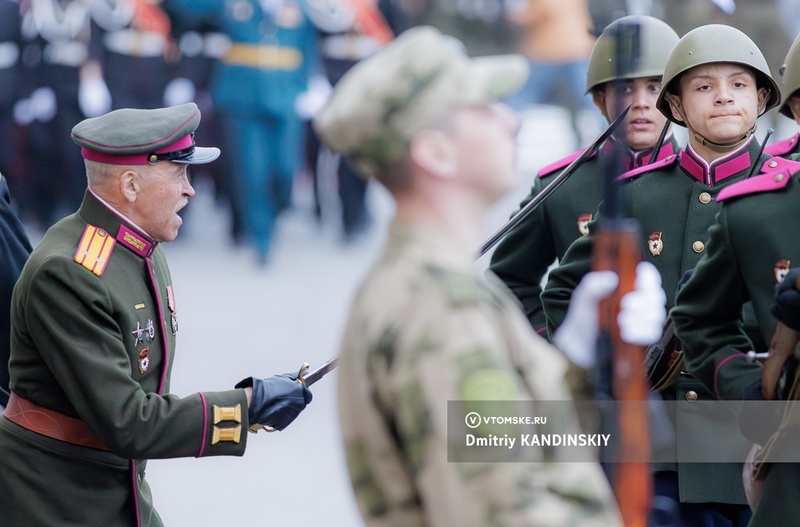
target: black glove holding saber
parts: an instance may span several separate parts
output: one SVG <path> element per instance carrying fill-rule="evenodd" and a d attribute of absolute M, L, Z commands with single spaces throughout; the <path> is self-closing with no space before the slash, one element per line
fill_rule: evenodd
<path fill-rule="evenodd" d="M 283 430 L 290 424 L 311 401 L 313 396 L 302 375 L 309 365 L 305 363 L 297 374 L 287 373 L 273 376 L 263 379 L 251 377 L 244 379 L 234 387 L 243 388 L 248 392 L 248 412 L 249 430 L 254 433 L 263 428 L 268 431 Z"/>

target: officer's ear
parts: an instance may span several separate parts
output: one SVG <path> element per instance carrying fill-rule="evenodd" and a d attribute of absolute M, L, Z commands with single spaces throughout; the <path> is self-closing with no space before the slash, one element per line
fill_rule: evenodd
<path fill-rule="evenodd" d="M 141 175 L 137 172 L 128 168 L 121 175 L 119 179 L 119 188 L 121 196 L 128 202 L 133 203 L 141 189 Z"/>
<path fill-rule="evenodd" d="M 441 178 L 451 178 L 458 172 L 457 158 L 452 140 L 445 131 L 436 129 L 426 129 L 416 133 L 412 139 L 409 150 L 409 154 L 412 161 L 426 172 Z"/>

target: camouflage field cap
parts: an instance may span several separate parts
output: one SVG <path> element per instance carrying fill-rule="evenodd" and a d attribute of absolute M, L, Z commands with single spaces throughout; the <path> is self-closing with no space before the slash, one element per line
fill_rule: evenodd
<path fill-rule="evenodd" d="M 668 24 L 654 17 L 631 15 L 620 18 L 609 24 L 595 42 L 590 58 L 587 73 L 587 93 L 608 81 L 662 76 L 669 54 L 679 39 L 678 35 Z M 621 79 L 617 72 L 617 51 L 615 32 L 621 25 L 639 25 L 640 53 L 636 66 L 632 71 L 626 72 Z"/>
<path fill-rule="evenodd" d="M 346 155 L 361 175 L 371 177 L 383 171 L 405 154 L 415 133 L 436 124 L 453 109 L 461 106 L 494 101 L 514 93 L 527 78 L 529 65 L 522 55 L 506 55 L 469 58 L 460 42 L 428 26 L 418 26 L 403 33 L 377 53 L 353 67 L 335 87 L 331 99 L 316 119 L 315 126 L 322 141 L 332 150 Z"/>
<path fill-rule="evenodd" d="M 656 102 L 657 108 L 670 120 L 681 126 L 686 126 L 683 121 L 676 120 L 671 111 L 667 95 L 677 93 L 675 88 L 682 74 L 694 67 L 706 64 L 723 62 L 742 64 L 752 68 L 758 80 L 758 86 L 770 89 L 770 95 L 766 105 L 765 112 L 778 105 L 781 97 L 781 91 L 771 75 L 766 59 L 758 47 L 745 33 L 731 26 L 716 24 L 709 24 L 691 30 L 682 37 L 671 52 L 666 64 L 662 82 L 663 88 Z"/>
<path fill-rule="evenodd" d="M 781 68 L 780 72 L 782 79 L 782 87 L 781 91 L 783 96 L 779 112 L 784 115 L 792 119 L 794 118 L 791 110 L 787 102 L 800 88 L 800 35 L 795 40 L 790 49 Z"/>
<path fill-rule="evenodd" d="M 77 124 L 72 130 L 72 140 L 81 147 L 82 156 L 86 159 L 108 164 L 131 165 L 153 164 L 164 160 L 188 164 L 203 164 L 215 160 L 220 154 L 220 149 L 213 147 L 195 147 L 194 132 L 198 127 L 201 117 L 199 109 L 195 103 L 187 103 L 178 106 L 156 109 L 119 109 L 98 117 L 87 119 Z"/>

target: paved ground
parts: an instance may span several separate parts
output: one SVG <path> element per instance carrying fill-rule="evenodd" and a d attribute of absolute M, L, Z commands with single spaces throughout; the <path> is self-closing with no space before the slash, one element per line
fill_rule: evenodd
<path fill-rule="evenodd" d="M 349 303 L 359 281 L 381 247 L 392 208 L 387 196 L 376 186 L 371 190 L 370 204 L 377 221 L 369 235 L 358 244 L 345 247 L 340 244 L 331 206 L 322 227 L 312 220 L 308 190 L 301 184 L 297 190 L 298 207 L 283 219 L 274 257 L 267 269 L 256 268 L 251 255 L 227 242 L 227 221 L 223 211 L 214 205 L 209 188 L 199 189 L 189 217 L 177 242 L 166 245 L 175 285 L 180 326 L 177 356 L 171 391 L 179 395 L 230 388 L 243 377 L 296 371 L 304 360 L 315 366 L 336 354 Z M 334 373 L 314 386 L 314 401 L 290 428 L 281 433 L 250 435 L 247 452 L 243 458 L 221 458 L 161 460 L 152 461 L 147 470 L 157 506 L 167 526 L 201 526 L 255 524 L 283 527 L 318 525 L 349 527 L 362 525 L 352 495 L 342 453 L 335 400 L 336 377 Z M 545 161 L 570 153 L 572 146 L 571 132 L 561 110 L 545 106 L 528 114 L 542 126 L 525 126 L 520 135 L 520 164 L 524 174 L 518 187 L 497 205 L 486 228 L 486 237 L 500 227 L 529 190 L 532 172 Z M 476 264 L 485 268 L 488 255 Z"/>

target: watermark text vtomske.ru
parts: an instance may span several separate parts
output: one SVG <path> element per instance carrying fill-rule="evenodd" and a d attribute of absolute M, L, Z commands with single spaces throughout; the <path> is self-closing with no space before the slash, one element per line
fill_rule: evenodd
<path fill-rule="evenodd" d="M 511 449 L 515 447 L 608 447 L 611 434 L 603 433 L 521 433 L 516 436 L 508 434 L 501 435 L 497 434 L 478 435 L 470 433 L 465 433 L 465 447 L 504 447 Z M 468 429 L 475 429 L 483 425 L 520 425 L 524 426 L 535 425 L 547 425 L 547 416 L 482 416 L 476 412 L 470 412 L 465 417 L 465 424 Z"/>

